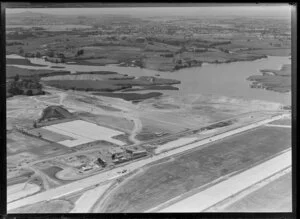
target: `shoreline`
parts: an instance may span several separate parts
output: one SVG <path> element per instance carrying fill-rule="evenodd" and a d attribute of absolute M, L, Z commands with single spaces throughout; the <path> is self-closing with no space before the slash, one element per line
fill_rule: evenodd
<path fill-rule="evenodd" d="M 225 60 L 226 61 L 218 61 L 218 60 L 207 62 L 201 62 L 201 64 L 194 65 L 188 66 L 183 66 L 176 68 L 174 65 L 174 69 L 169 70 L 165 70 L 154 68 L 149 68 L 138 66 L 123 66 L 119 65 L 123 62 L 119 61 L 116 63 L 103 64 L 91 63 L 84 60 L 77 60 L 69 59 L 64 63 L 59 63 L 49 62 L 50 64 L 48 65 L 44 65 L 36 64 L 32 63 L 30 59 L 25 59 L 27 58 L 16 54 L 7 54 L 6 57 L 11 56 L 5 60 L 10 59 L 10 60 L 17 59 L 23 59 L 20 57 L 22 57 L 26 60 L 27 60 L 32 64 L 21 64 L 24 66 L 48 67 L 53 68 L 53 65 L 52 64 L 59 64 L 63 66 L 60 66 L 54 67 L 54 68 L 59 68 L 63 67 L 66 68 L 62 65 L 69 65 L 92 66 L 106 67 L 105 66 L 127 67 L 131 67 L 149 70 L 151 70 L 164 73 L 165 72 L 171 72 L 171 73 L 179 71 L 179 70 L 193 68 L 197 67 L 201 67 L 205 65 L 216 64 L 222 64 L 238 62 L 242 62 L 253 61 L 267 58 L 270 56 L 266 55 L 262 55 L 259 57 L 251 57 L 243 59 L 237 59 L 237 58 Z M 17 67 L 18 64 L 7 64 L 7 67 L 11 65 Z M 68 62 L 73 62 L 71 63 L 66 63 Z M 18 56 L 19 57 L 14 57 L 14 56 Z"/>
<path fill-rule="evenodd" d="M 292 69 L 288 70 L 291 66 L 291 64 L 282 64 L 280 68 L 278 69 L 261 69 L 258 71 L 262 74 L 260 75 L 253 75 L 249 76 L 246 80 L 250 81 L 250 85 L 248 85 L 252 88 L 259 89 L 264 89 L 272 91 L 279 93 L 287 93 L 287 94 L 291 93 L 291 79 Z"/>

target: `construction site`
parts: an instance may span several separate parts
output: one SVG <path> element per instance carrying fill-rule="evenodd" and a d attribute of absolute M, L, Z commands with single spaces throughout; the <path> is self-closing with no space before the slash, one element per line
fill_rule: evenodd
<path fill-rule="evenodd" d="M 95 192 L 104 193 L 112 197 L 123 187 L 118 185 L 118 191 L 113 188 L 125 179 L 124 183 L 139 176 L 136 172 L 154 165 L 163 165 L 165 158 L 167 163 L 175 159 L 179 154 L 186 153 L 191 150 L 201 150 L 228 136 L 247 131 L 266 124 L 271 127 L 278 128 L 290 125 L 289 111 L 270 105 L 266 108 L 263 103 L 254 110 L 248 111 L 242 111 L 237 115 L 220 116 L 222 112 L 214 119 L 210 119 L 202 125 L 180 129 L 154 129 L 158 124 L 151 122 L 151 116 L 143 117 L 152 113 L 164 115 L 168 112 L 175 115 L 187 110 L 187 101 L 181 105 L 177 100 L 176 105 L 177 110 L 170 110 L 167 101 L 164 108 L 156 108 L 161 101 L 156 101 L 155 106 L 151 100 L 137 105 L 119 101 L 111 102 L 111 98 L 95 97 L 90 97 L 86 94 L 77 92 L 76 96 L 70 92 L 63 92 L 50 87 L 48 91 L 52 93 L 47 96 L 33 97 L 28 97 L 26 104 L 31 101 L 30 105 L 25 106 L 20 101 L 17 107 L 13 102 L 19 97 L 14 97 L 8 105 L 9 123 L 19 119 L 20 114 L 24 120 L 24 111 L 31 112 L 26 114 L 28 119 L 22 124 L 14 125 L 7 128 L 8 166 L 8 203 L 9 209 L 23 209 L 31 202 L 30 209 L 41 202 L 46 197 L 52 197 L 51 200 L 69 200 L 67 193 L 73 194 L 72 202 L 75 206 L 73 212 L 78 212 L 81 207 L 75 204 L 76 200 L 81 203 L 93 194 L 91 188 L 97 182 L 104 185 L 95 188 Z M 108 205 L 110 199 L 106 198 L 106 204 L 101 203 L 100 196 L 90 203 L 89 211 L 113 212 L 125 210 Z M 153 138 L 139 139 L 139 133 L 143 133 L 144 127 L 150 127 Z M 154 206 L 149 204 L 142 207 L 128 208 L 128 211 L 144 211 Z M 170 115 L 160 122 L 171 122 L 174 117 Z M 231 110 L 245 109 L 231 105 Z M 138 114 L 134 107 L 143 110 Z M 90 105 L 87 98 L 94 98 Z M 83 106 L 80 97 L 86 100 Z M 149 173 L 149 179 L 153 180 L 153 175 Z M 101 108 L 91 106 L 101 104 Z M 205 100 L 196 104 L 201 103 L 207 105 Z M 121 124 L 115 129 L 117 123 Z M 144 109 L 148 105 L 148 111 Z M 218 101 L 221 106 L 222 101 Z M 114 123 L 109 123 L 109 119 Z"/>
<path fill-rule="evenodd" d="M 128 135 L 127 133 L 107 127 L 98 125 L 89 121 L 85 121 L 83 117 L 78 116 L 75 111 L 71 112 L 58 103 L 54 98 L 50 96 L 46 105 L 31 105 L 32 111 L 31 124 L 28 122 L 21 125 L 15 125 L 7 130 L 8 164 L 8 183 L 9 189 L 8 194 L 12 193 L 14 198 L 8 200 L 10 201 L 65 184 L 75 180 L 89 176 L 112 168 L 117 165 L 147 156 L 148 154 L 144 148 L 137 146 L 130 146 L 127 141 Z M 23 188 L 23 185 L 32 185 L 34 189 L 26 189 L 20 191 L 16 188 Z M 40 104 L 45 97 L 41 97 L 34 102 Z M 19 105 L 20 109 L 24 111 L 24 106 Z M 19 117 L 13 116 L 16 120 Z"/>
<path fill-rule="evenodd" d="M 200 7 L 160 7 L 153 11 L 146 8 L 120 8 L 120 14 L 111 11 L 106 15 L 105 7 L 75 10 L 68 8 L 53 8 L 59 15 L 43 9 L 29 8 L 19 13 L 13 8 L 7 9 L 6 50 L 6 69 L 7 209 L 8 213 L 113 213 L 170 212 L 292 212 L 292 167 L 292 127 L 294 120 L 292 114 L 291 81 L 292 69 L 290 4 L 288 8 L 275 6 L 281 14 L 270 10 L 270 18 L 259 10 L 230 7 L 231 12 Z M 94 15 L 88 13 L 90 9 L 96 10 Z"/>

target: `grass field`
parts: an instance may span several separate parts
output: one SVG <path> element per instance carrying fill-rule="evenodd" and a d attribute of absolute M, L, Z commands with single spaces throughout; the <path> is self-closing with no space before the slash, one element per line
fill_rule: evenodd
<path fill-rule="evenodd" d="M 119 98 L 123 99 L 127 101 L 142 100 L 152 98 L 158 97 L 164 94 L 160 93 L 161 92 L 151 92 L 149 93 L 142 94 L 138 93 L 92 93 L 95 95 L 106 96 L 108 97 Z"/>
<path fill-rule="evenodd" d="M 75 101 L 79 101 L 84 103 L 91 104 L 95 105 L 97 107 L 107 111 L 111 111 L 115 112 L 120 111 L 122 110 L 106 105 L 99 103 L 101 102 L 100 100 L 93 96 L 87 96 L 89 97 L 85 96 L 87 97 L 75 97 Z M 82 115 L 85 115 L 85 112 L 83 112 Z M 88 115 L 87 113 L 86 115 Z"/>
<path fill-rule="evenodd" d="M 74 151 L 73 150 L 63 145 L 56 143 L 47 143 L 49 144 L 45 145 L 42 147 L 37 148 L 33 150 L 31 150 L 31 152 L 38 155 L 39 156 L 55 156 L 63 154 L 70 152 Z"/>
<path fill-rule="evenodd" d="M 148 57 L 150 58 L 146 58 L 142 61 L 144 62 L 144 67 L 148 69 L 151 69 L 161 71 L 173 71 L 175 69 L 175 65 L 177 65 L 173 62 L 173 58 L 155 57 Z"/>
<path fill-rule="evenodd" d="M 35 64 L 31 63 L 28 59 L 20 59 L 12 58 L 14 59 L 8 58 L 6 58 L 6 64 L 9 65 L 24 65 L 35 66 L 44 67 L 47 65 L 43 65 Z"/>
<path fill-rule="evenodd" d="M 82 60 L 87 64 L 91 64 L 102 65 L 113 64 L 117 64 L 120 62 L 116 59 L 103 58 L 99 58 L 97 59 L 90 59 Z"/>
<path fill-rule="evenodd" d="M 82 59 L 91 59 L 98 58 L 98 57 L 107 59 L 112 60 L 125 61 L 129 59 L 135 59 L 139 57 L 141 53 L 141 49 L 137 47 L 125 46 L 89 46 L 81 48 L 84 49 L 84 54 L 79 58 Z"/>
<path fill-rule="evenodd" d="M 21 152 L 26 151 L 40 147 L 45 145 L 49 143 L 48 142 L 32 137 L 25 135 L 19 132 L 13 132 L 7 135 L 7 139 L 9 139 L 9 141 L 7 143 L 7 148 L 8 154 L 13 154 Z"/>
<path fill-rule="evenodd" d="M 73 208 L 73 204 L 65 200 L 53 200 L 49 201 L 46 201 L 31 205 L 11 210 L 9 213 L 50 213 L 67 213 Z"/>
<path fill-rule="evenodd" d="M 55 174 L 56 176 L 56 173 L 63 170 L 62 168 L 56 166 L 53 166 L 49 167 L 45 169 L 43 169 L 43 172 L 50 177 L 54 179 L 56 179 Z"/>
<path fill-rule="evenodd" d="M 291 49 L 289 48 L 276 49 L 272 48 L 273 49 L 259 49 L 251 51 L 251 53 L 256 54 L 261 54 L 271 56 L 287 56 L 291 55 Z"/>
<path fill-rule="evenodd" d="M 6 138 L 10 140 L 7 143 L 7 150 L 8 160 L 14 161 L 13 160 L 14 157 L 19 156 L 23 153 L 27 153 L 32 154 L 33 157 L 40 156 L 56 155 L 66 153 L 69 149 L 61 145 L 53 143 L 53 144 L 38 138 L 28 136 L 23 134 L 19 132 L 13 132 L 9 134 L 8 134 Z M 62 138 L 62 136 L 58 136 L 58 134 L 54 133 L 52 133 L 49 131 L 41 129 L 41 131 L 37 131 L 42 133 L 42 135 L 46 134 L 45 138 L 55 142 L 57 140 Z M 16 161 L 20 161 L 26 158 L 26 155 L 23 159 L 19 158 L 20 160 L 17 159 Z M 11 159 L 10 156 L 13 156 Z M 34 130 L 36 131 L 36 129 L 32 129 Z"/>
<path fill-rule="evenodd" d="M 260 70 L 262 73 L 266 72 L 270 72 L 278 76 L 291 76 L 291 64 L 286 64 L 282 66 L 281 69 L 277 70 L 270 69 L 266 69 Z"/>
<path fill-rule="evenodd" d="M 256 49 L 251 51 L 255 52 L 258 50 L 280 50 L 288 48 L 290 49 L 291 43 L 291 41 L 287 41 L 281 42 L 280 40 L 276 39 L 268 39 L 260 40 L 256 38 L 250 39 L 242 39 L 239 37 L 238 39 L 234 39 L 231 44 L 221 45 L 217 46 L 218 48 L 222 48 L 232 50 L 242 48 L 249 48 Z M 281 46 L 279 47 L 274 45 L 281 44 Z"/>
<path fill-rule="evenodd" d="M 8 170 L 7 173 L 7 186 L 12 185 L 20 183 L 24 183 L 25 182 L 33 175 L 34 175 L 34 172 L 30 170 L 24 169 L 16 169 L 13 171 Z M 8 169 L 10 169 L 10 167 L 14 166 L 13 164 L 7 163 Z"/>
<path fill-rule="evenodd" d="M 105 81 L 85 80 L 52 80 L 50 81 L 44 81 L 45 84 L 51 86 L 59 88 L 68 90 L 69 89 L 79 90 L 90 91 L 114 91 L 119 90 L 131 87 L 128 85 L 118 85 L 113 81 Z"/>
<path fill-rule="evenodd" d="M 247 80 L 259 82 L 267 89 L 279 92 L 283 92 L 283 93 L 291 91 L 291 77 L 278 76 L 266 75 L 255 75 L 248 77 Z"/>
<path fill-rule="evenodd" d="M 291 127 L 292 123 L 291 119 L 279 119 L 281 120 L 276 120 L 270 123 L 270 124 L 283 125 L 290 125 Z"/>
<path fill-rule="evenodd" d="M 83 74 L 81 75 L 72 75 L 56 77 L 50 77 L 44 78 L 43 82 L 47 85 L 63 89 L 81 90 L 88 91 L 115 91 L 123 89 L 130 88 L 133 86 L 164 85 L 178 84 L 181 82 L 177 80 L 152 77 L 143 76 L 136 78 L 129 77 L 122 75 L 99 75 Z M 76 79 L 73 78 L 76 77 Z"/>
<path fill-rule="evenodd" d="M 159 86 L 145 86 L 133 88 L 130 88 L 122 91 L 125 92 L 139 91 L 146 90 L 179 90 L 179 88 L 167 85 L 165 86 L 157 85 Z"/>
<path fill-rule="evenodd" d="M 6 66 L 6 78 L 11 78 L 17 75 L 17 74 L 21 76 L 25 76 L 38 75 L 46 73 L 50 73 L 54 71 L 52 70 L 33 70 L 21 68 L 13 66 Z"/>
<path fill-rule="evenodd" d="M 9 165 L 20 166 L 27 163 L 38 160 L 38 156 L 35 154 L 31 152 L 25 151 L 27 152 L 23 152 L 12 155 L 7 156 L 7 164 Z"/>
<path fill-rule="evenodd" d="M 227 212 L 291 212 L 292 210 L 291 205 L 292 207 L 292 177 L 291 172 L 284 175 L 270 183 L 255 191 L 232 204 L 221 210 Z"/>
<path fill-rule="evenodd" d="M 170 123 L 167 121 L 158 119 L 154 119 L 143 116 L 141 119 L 143 126 L 143 127 L 140 133 L 136 136 L 138 140 L 145 141 L 157 138 L 157 135 L 154 133 L 164 132 L 162 133 L 172 134 L 177 133 L 181 131 L 183 131 L 187 128 L 185 126 L 175 121 L 175 123 Z"/>
<path fill-rule="evenodd" d="M 291 146 L 291 134 L 289 130 L 266 127 L 261 127 L 243 134 L 238 135 L 213 144 L 209 147 L 187 154 L 179 156 L 174 161 L 151 167 L 143 173 L 136 176 L 112 193 L 101 212 L 141 212 L 153 207 L 181 194 L 210 182 L 215 179 L 232 172 L 240 170 L 269 157 Z"/>
<path fill-rule="evenodd" d="M 291 91 L 291 85 L 292 81 L 291 76 L 291 64 L 286 64 L 288 65 L 283 65 L 281 69 L 279 70 L 265 69 L 259 70 L 261 71 L 263 75 L 253 75 L 247 78 L 247 80 L 253 81 L 257 83 L 258 82 L 260 83 L 267 89 L 279 92 L 287 92 Z"/>
<path fill-rule="evenodd" d="M 84 73 L 86 74 L 80 73 L 75 74 L 63 75 L 51 76 L 42 78 L 42 80 L 46 81 L 53 80 L 101 80 L 118 79 L 134 79 L 134 77 L 126 76 L 122 74 L 117 74 L 116 72 L 114 75 L 112 71 L 112 74 L 100 74 L 101 72 L 99 73 Z"/>

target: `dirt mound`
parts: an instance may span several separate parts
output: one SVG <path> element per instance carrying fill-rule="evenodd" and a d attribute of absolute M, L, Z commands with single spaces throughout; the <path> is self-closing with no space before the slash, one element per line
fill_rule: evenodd
<path fill-rule="evenodd" d="M 59 106 L 50 106 L 44 109 L 41 118 L 37 121 L 39 122 L 43 122 L 51 120 L 61 119 L 72 118 L 74 117 L 72 113 L 71 113 L 67 110 Z"/>

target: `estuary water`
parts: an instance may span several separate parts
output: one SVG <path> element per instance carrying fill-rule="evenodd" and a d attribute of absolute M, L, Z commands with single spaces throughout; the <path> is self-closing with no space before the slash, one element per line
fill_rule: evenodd
<path fill-rule="evenodd" d="M 260 75 L 259 69 L 280 69 L 283 64 L 290 64 L 291 60 L 287 57 L 275 56 L 270 56 L 267 58 L 251 61 L 236 62 L 220 64 L 209 64 L 205 63 L 202 67 L 186 68 L 173 72 L 162 72 L 154 70 L 144 69 L 137 67 L 120 67 L 115 65 L 97 66 L 66 64 L 57 64 L 48 62 L 40 58 L 28 58 L 32 63 L 46 65 L 46 67 L 21 65 L 13 65 L 21 68 L 34 69 L 50 69 L 54 71 L 61 70 L 71 71 L 73 73 L 80 71 L 86 72 L 91 71 L 99 71 L 103 70 L 110 71 L 114 71 L 119 73 L 137 77 L 142 76 L 157 76 L 158 74 L 163 78 L 175 79 L 181 81 L 181 84 L 176 85 L 179 89 L 179 91 L 168 91 L 164 90 L 159 92 L 171 95 L 201 94 L 208 95 L 216 95 L 242 98 L 247 99 L 254 99 L 280 103 L 285 104 L 291 104 L 291 93 L 279 93 L 267 90 L 250 88 L 250 82 L 246 80 L 249 76 L 257 74 Z M 6 58 L 20 58 L 18 55 L 10 55 Z M 65 68 L 59 69 L 51 68 L 51 66 L 60 66 Z"/>

